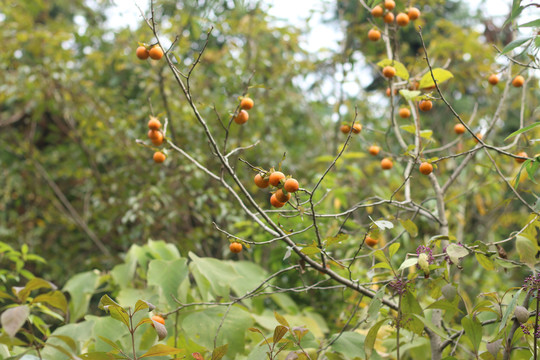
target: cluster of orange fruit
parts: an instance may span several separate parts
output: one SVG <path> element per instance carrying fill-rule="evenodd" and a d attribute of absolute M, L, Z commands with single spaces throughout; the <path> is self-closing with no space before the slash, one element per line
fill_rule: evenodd
<path fill-rule="evenodd" d="M 422 174 L 427 175 L 429 175 L 433 170 L 433 166 L 431 163 L 427 162 L 422 162 L 420 165 L 419 170 Z M 381 160 L 380 166 L 381 165 L 382 170 L 389 170 L 393 168 L 393 162 L 390 158 L 386 157 Z M 368 150 L 368 151 L 371 155 L 376 156 L 378 155 L 381 149 L 379 146 L 375 145 L 371 145 Z"/>
<path fill-rule="evenodd" d="M 257 174 L 254 178 L 254 182 L 258 188 L 266 188 L 270 185 L 278 189 L 271 195 L 270 201 L 271 205 L 278 208 L 282 207 L 291 199 L 291 194 L 299 190 L 299 184 L 297 180 L 291 177 L 286 177 L 281 171 L 267 171 L 269 172 Z"/>
<path fill-rule="evenodd" d="M 398 13 L 395 17 L 392 11 L 396 5 L 394 0 L 385 0 L 383 4 L 384 8 L 379 5 L 375 6 L 370 13 L 375 17 L 382 17 L 384 22 L 388 24 L 393 23 L 395 19 L 395 21 L 398 25 L 403 27 L 408 25 L 410 20 L 414 21 L 420 17 L 420 12 L 416 7 L 412 7 L 407 10 L 407 13 L 403 12 Z M 368 38 L 372 41 L 378 41 L 381 37 L 381 32 L 376 28 L 372 28 L 368 33 Z"/>
<path fill-rule="evenodd" d="M 241 109 L 235 117 L 234 119 L 235 123 L 239 124 L 243 124 L 247 122 L 249 118 L 249 113 L 245 110 L 249 110 L 252 109 L 254 105 L 254 101 L 250 98 L 249 97 L 245 97 L 241 100 L 240 107 Z"/>
<path fill-rule="evenodd" d="M 158 146 L 162 145 L 164 140 L 164 136 L 160 129 L 161 127 L 161 122 L 156 117 L 150 116 L 150 121 L 149 119 L 148 126 L 149 130 L 148 133 L 148 137 L 154 145 Z M 153 158 L 154 162 L 159 163 L 163 163 L 166 158 L 165 154 L 159 151 L 154 153 Z"/>
<path fill-rule="evenodd" d="M 354 134 L 358 134 L 360 133 L 362 129 L 362 125 L 358 123 L 355 123 L 352 127 L 352 129 L 351 130 L 351 126 L 346 124 L 341 125 L 340 130 L 343 134 L 347 134 L 352 130 L 352 131 Z"/>
<path fill-rule="evenodd" d="M 163 57 L 164 53 L 162 49 L 159 45 L 150 46 L 146 46 L 140 45 L 136 50 L 136 55 L 140 60 L 144 60 L 148 59 L 148 57 L 155 60 L 159 60 Z"/>
<path fill-rule="evenodd" d="M 525 82 L 524 76 L 520 75 L 516 75 L 512 81 L 513 86 L 518 88 L 523 86 Z M 497 85 L 499 81 L 499 76 L 495 74 L 491 74 L 488 78 L 488 82 L 492 85 Z"/>

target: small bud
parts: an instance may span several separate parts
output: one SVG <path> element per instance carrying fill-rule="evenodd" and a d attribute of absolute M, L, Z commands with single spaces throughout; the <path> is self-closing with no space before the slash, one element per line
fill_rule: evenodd
<path fill-rule="evenodd" d="M 525 307 L 521 306 L 517 306 L 514 311 L 514 314 L 518 321 L 522 324 L 527 322 L 529 318 L 529 312 Z"/>
<path fill-rule="evenodd" d="M 447 285 L 443 286 L 441 290 L 443 295 L 445 299 L 449 301 L 453 301 L 457 293 L 457 291 L 455 287 L 450 284 L 445 284 Z"/>

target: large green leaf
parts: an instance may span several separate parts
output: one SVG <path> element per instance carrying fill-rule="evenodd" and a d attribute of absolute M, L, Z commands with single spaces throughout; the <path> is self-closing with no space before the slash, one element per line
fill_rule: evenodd
<path fill-rule="evenodd" d="M 7 309 L 3 311 L 0 317 L 0 322 L 4 331 L 11 337 L 13 338 L 15 335 L 25 323 L 30 313 L 29 307 L 25 305 L 13 307 Z"/>
<path fill-rule="evenodd" d="M 159 291 L 161 304 L 167 304 L 169 309 L 173 308 L 178 305 L 174 299 L 178 297 L 178 292 L 180 285 L 188 275 L 187 259 L 183 258 L 172 260 L 153 260 L 149 263 L 148 270 L 148 285 L 155 286 Z"/>
<path fill-rule="evenodd" d="M 468 316 L 462 318 L 461 323 L 465 332 L 465 335 L 470 339 L 474 349 L 475 353 L 477 353 L 482 339 L 482 326 L 479 320 L 474 316 Z"/>
<path fill-rule="evenodd" d="M 432 70 L 433 78 L 431 72 L 427 72 L 427 73 L 423 75 L 420 81 L 419 86 L 421 89 L 428 88 L 435 86 L 433 79 L 434 77 L 438 85 L 454 77 L 450 71 L 440 68 L 436 68 Z"/>
<path fill-rule="evenodd" d="M 84 316 L 88 308 L 90 300 L 99 283 L 100 276 L 98 272 L 94 271 L 87 271 L 89 272 L 80 273 L 75 275 L 68 280 L 63 289 L 65 291 L 69 293 L 70 297 L 69 305 L 70 315 L 70 322 L 75 322 Z"/>
<path fill-rule="evenodd" d="M 184 352 L 183 350 L 179 349 L 163 344 L 157 344 L 153 346 L 149 349 L 149 350 L 139 357 L 139 358 L 143 358 L 157 356 L 166 356 L 176 354 L 180 354 Z"/>

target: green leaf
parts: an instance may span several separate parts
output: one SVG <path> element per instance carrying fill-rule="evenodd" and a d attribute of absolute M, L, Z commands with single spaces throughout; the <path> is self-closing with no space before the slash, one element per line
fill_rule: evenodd
<path fill-rule="evenodd" d="M 0 317 L 0 323 L 2 326 L 3 330 L 7 333 L 9 337 L 13 338 L 26 321 L 30 313 L 29 307 L 25 305 L 13 307 L 3 311 Z"/>
<path fill-rule="evenodd" d="M 334 351 L 342 354 L 348 358 L 346 359 L 351 359 L 358 358 L 363 359 L 365 358 L 364 349 L 364 343 L 365 339 L 364 335 L 358 333 L 353 331 L 344 331 L 339 337 L 332 345 L 331 348 Z M 337 334 L 331 335 L 331 339 L 336 339 Z"/>
<path fill-rule="evenodd" d="M 273 342 L 276 343 L 280 341 L 287 333 L 289 328 L 282 325 L 279 325 L 275 327 L 273 337 Z"/>
<path fill-rule="evenodd" d="M 413 125 L 402 125 L 399 127 L 403 130 L 412 134 L 415 134 L 416 130 L 416 127 Z"/>
<path fill-rule="evenodd" d="M 401 224 L 409 234 L 410 236 L 414 238 L 415 237 L 418 235 L 418 229 L 415 223 L 409 219 L 405 220 L 400 219 L 400 222 Z"/>
<path fill-rule="evenodd" d="M 62 292 L 58 291 L 52 291 L 54 292 L 39 295 L 33 299 L 32 304 L 39 303 L 45 303 L 60 310 L 65 313 L 67 312 L 67 308 L 68 306 L 67 301 L 65 297 Z"/>
<path fill-rule="evenodd" d="M 107 310 L 106 306 L 115 306 L 120 307 L 120 305 L 111 299 L 108 295 L 104 295 L 100 300 L 98 307 L 103 310 Z"/>
<path fill-rule="evenodd" d="M 418 263 L 418 258 L 416 257 L 412 258 L 410 258 L 404 261 L 400 266 L 398 270 L 399 271 L 403 270 L 415 265 Z"/>
<path fill-rule="evenodd" d="M 80 319 L 86 314 L 91 298 L 99 283 L 100 277 L 99 273 L 94 271 L 87 271 L 89 272 L 80 273 L 70 278 L 64 286 L 63 291 L 69 292 L 70 298 L 69 304 L 70 318 L 70 322 L 73 323 Z"/>
<path fill-rule="evenodd" d="M 529 159 L 524 162 L 522 166 L 525 167 L 526 170 L 530 180 L 534 183 L 536 184 L 536 182 L 534 178 L 537 170 L 540 164 L 540 159 L 535 159 L 534 161 Z"/>
<path fill-rule="evenodd" d="M 178 258 L 180 259 L 168 260 L 151 260 L 148 267 L 148 285 L 154 285 L 159 290 L 160 298 L 160 303 L 164 303 L 168 304 L 170 308 L 174 308 L 177 304 L 173 297 L 178 297 L 180 284 L 187 278 L 188 274 L 187 258 Z"/>
<path fill-rule="evenodd" d="M 148 311 L 151 311 L 155 309 L 155 306 L 148 302 L 143 300 L 138 300 L 135 305 L 134 313 L 144 309 L 148 309 Z"/>
<path fill-rule="evenodd" d="M 475 317 L 470 318 L 470 316 L 462 317 L 461 323 L 464 329 L 466 336 L 470 339 L 474 349 L 474 352 L 477 353 L 479 348 L 479 346 L 482 340 L 482 326 L 479 320 Z"/>
<path fill-rule="evenodd" d="M 403 89 L 399 91 L 400 94 L 405 100 L 410 101 L 411 101 L 416 97 L 421 95 L 421 91 L 415 90 L 416 91 L 405 90 Z"/>
<path fill-rule="evenodd" d="M 501 52 L 501 54 L 505 54 L 509 52 L 522 45 L 528 41 L 529 41 L 534 38 L 532 37 L 527 37 L 525 38 L 517 39 L 511 42 L 505 46 Z"/>
<path fill-rule="evenodd" d="M 56 286 L 53 284 L 43 279 L 39 278 L 33 278 L 21 289 L 18 291 L 13 291 L 16 296 L 22 301 L 23 303 L 33 290 L 35 290 L 45 288 L 52 289 L 56 290 Z"/>
<path fill-rule="evenodd" d="M 484 255 L 479 253 L 475 253 L 475 256 L 480 265 L 485 269 L 489 271 L 494 270 L 494 268 L 495 268 L 493 263 L 489 258 Z"/>
<path fill-rule="evenodd" d="M 396 76 L 397 76 L 405 80 L 409 80 L 409 73 L 406 68 L 403 64 L 397 61 L 389 59 L 378 61 L 377 66 L 383 68 L 386 66 L 391 66 L 395 68 L 396 72 Z"/>
<path fill-rule="evenodd" d="M 517 26 L 519 27 L 540 27 L 540 19 L 537 19 L 520 25 Z"/>
<path fill-rule="evenodd" d="M 420 133 L 420 137 L 427 139 L 430 139 L 432 137 L 433 131 L 431 130 L 421 130 Z"/>
<path fill-rule="evenodd" d="M 504 139 L 504 141 L 508 140 L 510 138 L 528 131 L 538 126 L 540 126 L 540 122 L 535 122 L 535 123 L 520 129 L 512 133 Z"/>
<path fill-rule="evenodd" d="M 307 255 L 313 255 L 319 253 L 320 253 L 321 250 L 316 246 L 315 245 L 311 245 L 302 248 L 301 252 Z"/>
<path fill-rule="evenodd" d="M 103 341 L 109 345 L 114 349 L 118 351 L 122 351 L 121 347 L 111 340 L 105 337 L 97 335 Z"/>
<path fill-rule="evenodd" d="M 387 256 L 391 259 L 399 249 L 401 244 L 396 242 L 389 246 L 388 250 L 389 252 L 389 256 Z"/>
<path fill-rule="evenodd" d="M 424 325 L 442 338 L 444 339 L 448 339 L 448 335 L 440 328 L 434 325 L 433 323 L 422 316 L 417 314 L 413 314 L 416 318 L 420 320 Z"/>
<path fill-rule="evenodd" d="M 535 243 L 530 239 L 519 234 L 516 238 L 516 249 L 520 257 L 520 261 L 525 263 L 533 269 L 537 261 L 535 256 L 537 252 L 537 247 Z"/>
<path fill-rule="evenodd" d="M 109 305 L 108 308 L 110 314 L 112 318 L 118 320 L 122 322 L 128 327 L 129 327 L 129 316 L 126 311 L 126 310 L 119 306 Z"/>
<path fill-rule="evenodd" d="M 367 322 L 369 322 L 375 319 L 379 313 L 380 310 L 382 306 L 382 299 L 385 292 L 385 286 L 383 286 L 376 292 L 374 297 L 372 298 L 368 307 L 368 317 Z"/>
<path fill-rule="evenodd" d="M 446 249 L 446 251 L 450 259 L 453 263 L 458 264 L 461 258 L 465 257 L 469 254 L 468 250 L 463 247 L 460 246 L 455 244 L 450 244 Z"/>
<path fill-rule="evenodd" d="M 504 314 L 501 320 L 499 328 L 499 333 L 506 325 L 506 323 L 508 319 L 513 313 L 517 303 L 519 297 L 523 289 L 519 289 L 514 295 L 512 299 L 508 305 Z"/>
<path fill-rule="evenodd" d="M 139 357 L 140 358 L 150 357 L 155 356 L 164 356 L 182 353 L 185 350 L 175 348 L 164 344 L 157 344 L 153 346 L 148 350 L 148 351 Z"/>
<path fill-rule="evenodd" d="M 115 356 L 111 354 L 103 352 L 94 352 L 90 353 L 80 354 L 79 357 L 83 360 L 114 360 Z"/>
<path fill-rule="evenodd" d="M 286 319 L 281 315 L 275 311 L 274 312 L 274 316 L 277 321 L 282 325 L 286 327 L 290 327 L 290 326 Z"/>
<path fill-rule="evenodd" d="M 457 305 L 452 303 L 447 300 L 437 300 L 428 306 L 426 309 L 438 309 L 452 311 L 457 311 L 461 313 L 461 311 L 457 306 Z"/>
<path fill-rule="evenodd" d="M 377 323 L 369 329 L 368 333 L 364 341 L 364 348 L 365 354 L 368 359 L 370 358 L 373 351 L 374 345 L 377 338 L 377 334 L 380 328 L 383 324 L 387 322 L 387 318 L 386 318 L 378 322 Z"/>
<path fill-rule="evenodd" d="M 433 79 L 434 77 L 438 85 L 454 77 L 450 71 L 440 68 L 436 68 L 432 70 L 433 75 L 429 72 L 423 75 L 420 81 L 419 86 L 420 89 L 429 88 L 435 86 Z"/>
<path fill-rule="evenodd" d="M 228 344 L 226 344 L 216 348 L 213 350 L 211 360 L 219 360 L 225 356 L 228 350 Z"/>

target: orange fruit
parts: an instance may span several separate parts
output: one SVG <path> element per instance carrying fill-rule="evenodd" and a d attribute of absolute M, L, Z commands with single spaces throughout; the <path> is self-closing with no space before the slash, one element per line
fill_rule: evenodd
<path fill-rule="evenodd" d="M 396 22 L 398 25 L 403 27 L 404 26 L 408 25 L 409 21 L 409 17 L 407 14 L 403 13 L 399 13 L 396 17 Z"/>
<path fill-rule="evenodd" d="M 352 132 L 355 134 L 359 134 L 360 133 L 362 129 L 362 125 L 358 123 L 355 123 L 352 128 Z"/>
<path fill-rule="evenodd" d="M 517 154 L 517 156 L 524 157 L 528 157 L 528 154 L 527 153 L 522 151 Z M 527 160 L 525 159 L 523 159 L 517 158 L 515 159 L 517 163 L 523 163 Z"/>
<path fill-rule="evenodd" d="M 241 101 L 240 106 L 242 109 L 249 110 L 253 108 L 254 104 L 254 103 L 252 99 L 248 97 L 244 97 Z"/>
<path fill-rule="evenodd" d="M 269 180 L 264 178 L 261 174 L 257 174 L 254 178 L 254 181 L 257 187 L 261 188 L 265 188 L 269 186 Z"/>
<path fill-rule="evenodd" d="M 157 146 L 159 146 L 162 144 L 164 140 L 164 136 L 163 135 L 160 131 L 151 130 L 149 131 L 154 131 L 158 134 L 155 137 L 151 138 L 152 143 Z"/>
<path fill-rule="evenodd" d="M 460 123 L 459 123 L 454 126 L 454 132 L 459 135 L 460 135 L 466 132 L 466 129 L 464 125 Z"/>
<path fill-rule="evenodd" d="M 384 11 L 382 7 L 378 5 L 372 9 L 371 14 L 375 17 L 380 17 L 382 16 Z"/>
<path fill-rule="evenodd" d="M 291 197 L 291 194 L 289 193 L 285 194 L 282 189 L 278 189 L 274 194 L 277 200 L 282 203 L 285 203 L 289 201 Z"/>
<path fill-rule="evenodd" d="M 512 81 L 512 85 L 515 87 L 522 87 L 525 81 L 524 77 L 520 75 L 517 75 Z"/>
<path fill-rule="evenodd" d="M 238 253 L 242 252 L 243 248 L 242 244 L 238 242 L 232 242 L 231 244 L 230 242 L 229 248 L 232 253 Z"/>
<path fill-rule="evenodd" d="M 148 134 L 148 138 L 152 140 L 155 139 L 159 138 L 160 134 L 160 131 L 158 130 L 149 130 L 147 136 Z"/>
<path fill-rule="evenodd" d="M 161 128 L 161 124 L 159 120 L 156 118 L 155 117 L 151 116 L 149 121 L 148 124 L 148 128 L 151 130 L 158 130 Z"/>
<path fill-rule="evenodd" d="M 409 19 L 413 21 L 420 17 L 420 13 L 419 9 L 418 9 L 414 7 L 410 7 L 408 11 L 408 15 Z"/>
<path fill-rule="evenodd" d="M 377 41 L 381 38 L 381 34 L 379 30 L 375 29 L 370 29 L 368 33 L 368 36 L 369 40 L 373 41 Z"/>
<path fill-rule="evenodd" d="M 270 185 L 274 186 L 278 186 L 280 182 L 280 180 L 285 178 L 285 176 L 282 172 L 278 171 L 275 171 L 269 175 L 269 181 Z"/>
<path fill-rule="evenodd" d="M 149 51 L 143 46 L 139 46 L 136 50 L 136 56 L 141 60 L 146 60 L 149 56 Z"/>
<path fill-rule="evenodd" d="M 491 74 L 488 79 L 488 82 L 492 85 L 496 85 L 499 81 L 499 77 L 495 74 Z"/>
<path fill-rule="evenodd" d="M 422 111 L 426 112 L 432 109 L 433 105 L 431 101 L 429 100 L 421 100 L 419 104 L 419 109 Z"/>
<path fill-rule="evenodd" d="M 411 114 L 410 110 L 407 108 L 401 108 L 399 111 L 399 116 L 402 118 L 409 118 Z"/>
<path fill-rule="evenodd" d="M 385 66 L 382 71 L 383 75 L 387 78 L 391 78 L 395 76 L 396 72 L 395 68 L 391 66 Z"/>
<path fill-rule="evenodd" d="M 391 93 L 390 88 L 387 88 L 386 91 L 386 96 L 390 97 Z M 398 91 L 398 89 L 394 89 L 394 95 L 397 95 Z"/>
<path fill-rule="evenodd" d="M 371 146 L 370 146 L 368 150 L 370 154 L 374 156 L 378 155 L 379 151 L 380 153 L 381 148 L 379 146 L 373 145 Z"/>
<path fill-rule="evenodd" d="M 483 134 L 481 133 L 477 133 L 476 136 L 478 139 L 482 140 L 483 138 Z M 475 137 L 474 139 L 477 144 L 478 142 L 478 141 Z"/>
<path fill-rule="evenodd" d="M 153 158 L 154 162 L 159 163 L 163 163 L 165 161 L 166 157 L 163 153 L 158 151 L 154 153 Z"/>
<path fill-rule="evenodd" d="M 342 133 L 347 134 L 351 131 L 351 127 L 348 125 L 341 125 L 340 130 Z"/>
<path fill-rule="evenodd" d="M 279 208 L 284 206 L 286 204 L 284 203 L 279 201 L 276 196 L 277 195 L 273 194 L 270 199 L 270 202 L 272 206 Z"/>
<path fill-rule="evenodd" d="M 160 46 L 156 45 L 150 49 L 149 54 L 150 58 L 157 60 L 161 59 L 163 57 L 164 53 Z"/>
<path fill-rule="evenodd" d="M 152 320 L 161 324 L 165 325 L 165 319 L 162 317 L 158 315 L 155 315 L 151 317 Z M 152 326 L 154 326 L 153 324 Z"/>
<path fill-rule="evenodd" d="M 284 189 L 289 193 L 293 193 L 299 190 L 299 184 L 297 180 L 293 178 L 290 178 L 286 180 L 284 184 Z"/>
<path fill-rule="evenodd" d="M 389 23 L 388 24 L 393 22 L 394 20 L 394 14 L 390 12 L 389 12 L 384 15 L 383 20 L 385 23 Z"/>
<path fill-rule="evenodd" d="M 384 170 L 388 170 L 392 168 L 393 167 L 393 163 L 391 159 L 387 158 L 383 158 L 381 161 L 381 168 Z"/>
<path fill-rule="evenodd" d="M 378 239 L 370 238 L 372 237 L 367 236 L 365 240 L 365 244 L 371 247 L 373 247 L 378 244 Z"/>
<path fill-rule="evenodd" d="M 385 0 L 384 3 L 384 7 L 388 10 L 390 11 L 394 9 L 396 5 L 394 0 Z"/>
<path fill-rule="evenodd" d="M 239 124 L 243 124 L 247 122 L 249 117 L 249 115 L 246 110 L 241 110 L 234 119 L 235 123 Z"/>
<path fill-rule="evenodd" d="M 433 170 L 433 165 L 427 162 L 424 162 L 420 164 L 419 170 L 420 172 L 425 175 L 429 175 Z"/>

